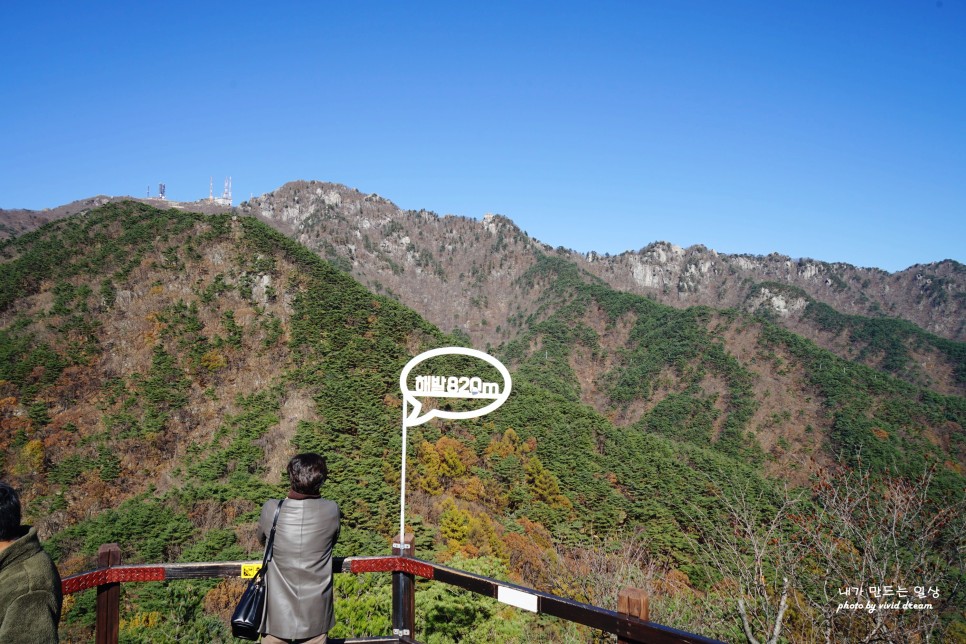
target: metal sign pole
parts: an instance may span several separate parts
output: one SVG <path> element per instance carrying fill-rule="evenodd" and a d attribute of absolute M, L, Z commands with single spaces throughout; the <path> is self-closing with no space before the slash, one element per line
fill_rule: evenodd
<path fill-rule="evenodd" d="M 402 396 L 402 465 L 400 484 L 400 525 L 398 542 L 392 545 L 402 550 L 407 548 L 405 536 L 405 505 L 408 426 L 417 426 L 434 418 L 457 419 L 467 419 L 482 416 L 501 406 L 509 396 L 512 386 L 511 376 L 505 366 L 495 358 L 478 350 L 462 347 L 444 347 L 426 351 L 414 357 L 406 364 L 400 376 L 400 389 Z M 425 375 L 417 376 L 415 389 L 410 391 L 407 379 L 409 374 L 415 366 L 424 361 L 441 355 L 463 355 L 481 360 L 497 370 L 503 379 L 503 383 L 485 382 L 479 377 L 456 377 L 451 374 L 447 377 Z M 484 407 L 463 411 L 450 411 L 433 409 L 421 414 L 422 404 L 417 397 L 444 398 L 461 398 L 488 401 Z M 410 417 L 410 405 L 413 411 Z"/>
<path fill-rule="evenodd" d="M 406 548 L 405 539 L 405 508 L 407 453 L 407 431 L 408 403 L 404 398 L 403 405 L 402 432 L 402 458 L 400 490 L 400 525 L 398 541 L 398 547 L 402 550 Z"/>

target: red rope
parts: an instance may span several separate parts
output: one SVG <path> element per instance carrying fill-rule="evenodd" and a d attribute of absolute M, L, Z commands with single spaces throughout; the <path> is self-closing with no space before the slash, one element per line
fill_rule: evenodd
<path fill-rule="evenodd" d="M 74 593 L 110 583 L 156 581 L 164 581 L 166 577 L 165 568 L 160 566 L 142 566 L 132 567 L 113 567 L 100 569 L 68 577 L 62 580 L 62 593 L 65 595 Z"/>
<path fill-rule="evenodd" d="M 349 559 L 349 572 L 354 574 L 372 572 L 403 572 L 429 579 L 433 578 L 434 571 L 431 565 L 406 557 L 383 557 L 371 558 Z"/>

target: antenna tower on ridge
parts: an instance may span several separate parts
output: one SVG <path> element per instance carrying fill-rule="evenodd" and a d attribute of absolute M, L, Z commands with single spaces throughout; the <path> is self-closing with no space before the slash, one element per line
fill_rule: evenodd
<path fill-rule="evenodd" d="M 213 182 L 210 178 L 209 201 L 210 201 L 220 206 L 232 207 L 232 180 L 230 176 L 225 179 L 223 195 L 217 198 L 213 197 Z"/>

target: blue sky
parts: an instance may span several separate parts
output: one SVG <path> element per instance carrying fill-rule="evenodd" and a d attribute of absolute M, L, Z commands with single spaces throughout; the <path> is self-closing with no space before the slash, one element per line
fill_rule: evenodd
<path fill-rule="evenodd" d="M 401 206 L 479 218 L 489 212 L 504 214 L 544 243 L 617 254 L 662 239 L 684 246 L 700 243 L 726 253 L 782 254 L 896 270 L 946 258 L 966 260 L 966 0 L 884 0 L 828 2 L 701 1 L 558 2 L 155 3 L 6 3 L 0 13 L 0 207 L 46 208 L 96 194 L 142 196 L 163 181 L 172 200 L 206 198 L 211 175 L 218 193 L 225 175 L 232 175 L 236 203 L 299 178 L 332 181 L 383 195 Z"/>

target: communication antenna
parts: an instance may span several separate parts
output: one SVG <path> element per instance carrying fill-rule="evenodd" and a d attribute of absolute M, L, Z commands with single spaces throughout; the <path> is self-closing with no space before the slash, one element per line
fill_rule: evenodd
<path fill-rule="evenodd" d="M 150 198 L 150 185 L 148 185 L 147 188 L 147 192 L 146 197 L 149 198 Z"/>
<path fill-rule="evenodd" d="M 210 176 L 209 189 L 209 203 L 213 202 L 213 178 L 214 177 Z"/>
<path fill-rule="evenodd" d="M 159 186 L 159 199 L 161 200 L 165 200 L 166 198 L 166 186 L 164 183 L 160 183 Z"/>
<path fill-rule="evenodd" d="M 225 185 L 223 194 L 223 198 L 227 204 L 227 205 L 232 206 L 231 183 L 231 178 L 230 176 L 225 179 Z"/>

